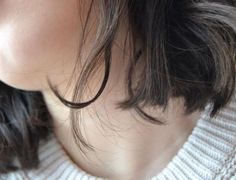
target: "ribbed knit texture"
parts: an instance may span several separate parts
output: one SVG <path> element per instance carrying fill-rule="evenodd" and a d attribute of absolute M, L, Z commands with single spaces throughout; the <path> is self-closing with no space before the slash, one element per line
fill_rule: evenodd
<path fill-rule="evenodd" d="M 194 179 L 199 180 L 206 180 L 229 179 L 231 180 L 236 179 L 236 99 L 234 96 L 230 103 L 223 109 L 220 112 L 214 119 L 209 117 L 210 104 L 206 107 L 204 112 L 186 141 L 182 147 L 163 170 L 159 174 L 149 179 L 153 180 L 176 180 L 174 179 L 183 180 L 190 180 Z M 82 170 L 75 164 L 70 159 L 63 150 L 61 145 L 55 137 L 51 135 L 50 140 L 45 143 L 41 143 L 39 151 L 39 157 L 41 161 L 39 169 L 29 171 L 28 173 L 29 179 L 21 171 L 9 174 L 4 178 L 12 180 L 24 180 L 28 179 L 37 180 L 93 180 L 98 179 L 102 180 L 102 178 L 91 176 Z M 1 176 L 2 180 L 3 176 Z"/>

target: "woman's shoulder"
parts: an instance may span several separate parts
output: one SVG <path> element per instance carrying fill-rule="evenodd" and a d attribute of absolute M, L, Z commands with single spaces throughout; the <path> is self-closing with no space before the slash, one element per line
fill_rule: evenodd
<path fill-rule="evenodd" d="M 55 149 L 55 147 L 57 147 L 56 141 L 53 133 L 51 131 L 50 133 L 46 138 L 41 140 L 39 144 L 39 148 L 38 152 L 39 158 L 39 165 L 36 169 L 26 170 L 28 171 L 19 170 L 9 173 L 5 174 L 1 174 L 0 176 L 0 180 L 21 180 L 32 179 L 28 177 L 27 172 L 32 171 L 30 172 L 35 172 L 39 170 L 40 167 L 42 167 L 42 159 L 43 161 L 45 157 L 44 156 L 45 152 L 47 155 L 47 151 L 50 151 L 50 149 Z"/>
<path fill-rule="evenodd" d="M 38 154 L 39 156 L 39 162 L 40 162 L 37 168 L 28 170 L 26 171 L 20 170 L 13 172 L 5 174 L 0 175 L 0 180 L 27 180 L 36 179 L 41 180 L 46 178 L 50 176 L 52 176 L 51 179 L 58 179 L 51 173 L 56 170 L 58 166 L 64 163 L 68 160 L 65 153 L 64 153 L 62 148 L 52 131 L 50 133 L 46 139 L 40 141 L 39 146 Z"/>
<path fill-rule="evenodd" d="M 169 164 L 165 170 L 159 175 L 160 179 L 167 179 L 164 177 L 176 177 L 173 179 L 181 179 L 181 177 L 191 177 L 194 179 L 227 179 L 236 178 L 236 92 L 234 95 L 226 106 L 220 110 L 216 116 L 210 118 L 210 113 L 212 109 L 212 104 L 208 104 L 203 113 L 196 126 L 193 130 L 191 134 L 188 139 L 178 153 Z"/>
<path fill-rule="evenodd" d="M 38 152 L 39 158 L 39 165 L 37 168 L 25 171 L 21 170 L 20 170 L 10 173 L 4 175 L 0 175 L 0 180 L 40 180 L 47 179 L 54 180 L 63 179 L 61 180 L 68 179 L 79 179 L 84 176 L 85 172 L 76 166 L 72 160 L 71 160 L 62 147 L 62 146 L 56 137 L 54 133 L 51 132 L 46 140 L 40 141 L 40 144 Z"/>
<path fill-rule="evenodd" d="M 217 176 L 218 179 L 229 179 L 233 177 L 236 179 L 236 94 L 235 92 L 230 102 L 219 112 L 218 116 L 214 118 L 209 120 L 210 124 L 207 120 L 203 126 L 207 127 L 208 125 L 209 132 L 210 133 L 205 135 L 209 137 L 212 133 L 215 136 L 212 141 L 212 142 L 214 146 L 212 146 L 218 150 L 219 150 L 217 155 L 219 156 L 217 157 L 224 156 L 222 163 L 222 168 L 219 169 Z M 213 142 L 214 139 L 214 144 Z"/>

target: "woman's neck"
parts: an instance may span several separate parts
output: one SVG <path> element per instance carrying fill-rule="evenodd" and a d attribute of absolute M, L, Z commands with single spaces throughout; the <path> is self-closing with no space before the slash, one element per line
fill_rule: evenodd
<path fill-rule="evenodd" d="M 167 125 L 154 125 L 142 119 L 132 109 L 126 110 L 117 109 L 115 103 L 126 98 L 126 92 L 124 87 L 125 79 L 127 63 L 130 59 L 121 59 L 126 57 L 122 56 L 123 52 L 122 45 L 122 41 L 115 43 L 112 55 L 112 61 L 109 80 L 107 85 L 101 96 L 91 105 L 81 110 L 81 115 L 80 124 L 81 133 L 88 143 L 95 147 L 95 152 L 91 151 L 86 151 L 86 159 L 82 154 L 80 150 L 73 140 L 73 136 L 71 130 L 69 113 L 69 108 L 65 107 L 53 94 L 50 90 L 42 92 L 49 110 L 53 118 L 54 129 L 56 136 L 63 146 L 65 150 L 71 158 L 80 168 L 93 175 L 103 177 L 107 177 L 110 179 L 145 179 L 153 176 L 162 170 L 182 146 L 195 125 L 200 116 L 200 112 L 197 111 L 189 115 L 184 115 L 184 103 L 182 99 L 171 99 L 164 113 L 160 108 L 150 111 L 154 115 L 160 119 L 167 122 Z M 89 85 L 91 91 L 88 97 L 93 97 L 97 91 L 103 77 L 103 71 L 101 70 L 101 74 L 97 73 L 95 78 Z M 69 90 L 66 96 L 68 100 L 72 100 L 72 91 Z M 62 90 L 67 86 L 62 83 L 60 86 Z"/>
<path fill-rule="evenodd" d="M 127 177 L 125 179 L 139 179 L 137 178 L 145 179 L 154 176 L 162 170 L 182 146 L 195 125 L 199 115 L 196 113 L 188 117 L 178 115 L 175 117 L 171 115 L 172 119 L 168 119 L 169 124 L 164 126 L 155 125 L 146 123 L 141 123 L 135 120 L 130 111 L 124 112 L 113 109 L 104 105 L 97 108 L 97 113 L 100 117 L 100 121 L 96 116 L 95 113 L 91 116 L 87 110 L 83 111 L 81 120 L 81 132 L 88 142 L 95 147 L 95 152 L 88 151 L 86 154 L 88 159 L 84 158 L 79 149 L 74 142 L 70 127 L 69 119 L 54 118 L 55 134 L 69 156 L 78 166 L 78 167 L 95 176 L 106 177 L 110 179 L 123 179 L 122 177 Z M 52 102 L 49 108 L 54 117 L 63 117 L 66 112 L 62 109 L 54 111 Z"/>
<path fill-rule="evenodd" d="M 145 179 L 154 176 L 164 168 L 181 147 L 188 137 L 200 116 L 200 112 L 195 112 L 189 115 L 184 115 L 184 102 L 180 99 L 171 99 L 167 109 L 164 113 L 160 109 L 156 109 L 155 113 L 155 117 L 159 117 L 167 122 L 167 125 L 155 125 L 143 120 L 132 110 L 128 110 L 124 111 L 115 107 L 115 102 L 124 99 L 124 90 L 122 76 L 124 73 L 116 64 L 111 71 L 112 72 L 110 82 L 111 82 L 98 100 L 90 106 L 81 110 L 80 128 L 83 135 L 89 144 L 95 147 L 95 152 L 90 151 L 86 151 L 87 159 L 82 155 L 80 150 L 73 141 L 73 137 L 71 130 L 69 115 L 69 109 L 63 105 L 48 91 L 43 92 L 44 97 L 49 110 L 53 118 L 54 128 L 56 136 L 63 146 L 65 150 L 78 167 L 93 175 L 113 179 Z M 117 73 L 121 76 L 117 80 Z"/>

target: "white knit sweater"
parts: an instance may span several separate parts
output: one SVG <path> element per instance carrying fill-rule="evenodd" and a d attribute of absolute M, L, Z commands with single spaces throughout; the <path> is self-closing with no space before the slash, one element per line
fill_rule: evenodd
<path fill-rule="evenodd" d="M 234 96 L 230 103 L 223 109 L 220 112 L 215 118 L 209 118 L 210 105 L 208 105 L 187 140 L 182 147 L 163 170 L 154 177 L 150 178 L 152 180 L 193 180 L 208 180 L 225 179 L 236 180 L 236 99 Z M 39 151 L 39 157 L 41 161 L 39 168 L 28 172 L 28 178 L 24 174 L 22 171 L 7 174 L 6 176 L 1 175 L 0 179 L 19 180 L 27 180 L 25 179 L 36 180 L 88 180 L 103 179 L 92 176 L 82 170 L 76 165 L 70 159 L 63 150 L 61 145 L 55 137 L 51 135 L 49 140 L 45 143 L 42 142 Z"/>

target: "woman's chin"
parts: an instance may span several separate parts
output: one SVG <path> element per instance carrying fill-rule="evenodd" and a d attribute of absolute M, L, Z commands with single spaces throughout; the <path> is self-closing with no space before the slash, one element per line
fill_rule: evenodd
<path fill-rule="evenodd" d="M 6 73 L 4 76 L 0 76 L 0 81 L 6 85 L 16 89 L 27 91 L 38 91 L 42 89 L 42 81 L 40 80 L 34 81 L 36 80 L 32 80 L 32 77 L 28 76 L 22 77 L 20 76 L 12 78 L 13 77 L 6 76 Z"/>

